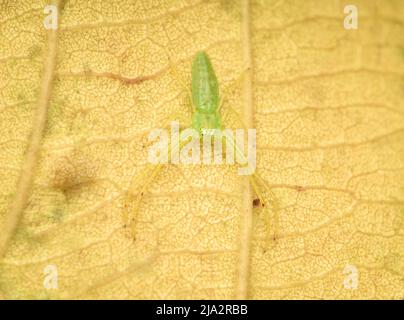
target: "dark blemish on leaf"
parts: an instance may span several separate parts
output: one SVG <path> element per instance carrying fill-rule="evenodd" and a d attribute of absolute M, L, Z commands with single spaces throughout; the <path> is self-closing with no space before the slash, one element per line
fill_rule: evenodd
<path fill-rule="evenodd" d="M 306 190 L 303 186 L 296 185 L 295 188 L 298 192 L 302 192 Z"/>
<path fill-rule="evenodd" d="M 253 207 L 255 208 L 259 207 L 263 207 L 266 205 L 262 202 L 261 202 L 259 198 L 255 198 L 253 201 Z"/>

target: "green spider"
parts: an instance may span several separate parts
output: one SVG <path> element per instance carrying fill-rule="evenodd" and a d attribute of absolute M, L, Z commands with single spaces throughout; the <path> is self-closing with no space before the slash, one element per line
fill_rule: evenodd
<path fill-rule="evenodd" d="M 213 67 L 207 53 L 203 51 L 196 52 L 192 65 L 192 79 L 190 99 L 192 106 L 192 117 L 191 128 L 195 130 L 201 137 L 205 135 L 213 135 L 216 130 L 222 130 L 222 119 L 220 111 L 224 101 L 223 97 L 219 97 L 219 84 Z M 262 179 L 258 173 L 255 172 L 248 176 L 250 182 L 257 196 L 252 205 L 254 208 L 258 202 L 261 207 L 269 209 L 264 198 L 260 186 L 264 188 L 265 192 L 271 196 L 273 215 L 270 211 L 265 215 L 267 228 L 267 240 L 275 240 L 278 236 L 278 206 L 277 201 L 266 182 Z M 136 220 L 141 200 L 149 187 L 164 165 L 160 163 L 152 166 L 151 172 L 146 172 L 146 181 L 139 192 L 137 192 L 135 208 L 133 215 L 126 210 L 124 216 L 125 225 L 129 225 L 134 239 L 136 232 Z M 240 157 L 245 157 L 234 141 L 231 146 Z M 231 107 L 228 108 L 237 116 L 238 121 L 243 124 L 237 112 Z M 174 147 L 180 150 L 184 145 L 184 143 L 180 143 Z M 273 223 L 273 235 L 270 237 L 270 223 Z M 175 68 L 172 66 L 177 78 L 181 79 Z M 132 198 L 135 194 L 128 190 L 128 196 Z M 185 88 L 185 82 L 181 80 L 181 82 Z M 247 128 L 243 125 L 243 129 Z"/>

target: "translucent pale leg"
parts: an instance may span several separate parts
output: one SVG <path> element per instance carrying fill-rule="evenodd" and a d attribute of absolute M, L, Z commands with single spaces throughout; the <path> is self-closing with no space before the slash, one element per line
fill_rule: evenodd
<path fill-rule="evenodd" d="M 187 92 L 189 100 L 189 105 L 188 103 L 189 108 L 189 112 L 192 114 L 194 112 L 195 108 L 193 105 L 192 97 L 192 93 L 188 86 L 187 87 L 186 82 L 184 79 L 180 74 L 177 67 L 172 61 L 170 57 L 167 59 L 169 59 L 170 67 L 174 75 L 177 80 L 181 85 L 186 92 Z"/>
<path fill-rule="evenodd" d="M 252 175 L 248 176 L 250 182 L 253 189 L 260 201 L 261 205 L 267 212 L 267 214 L 264 214 L 265 224 L 267 227 L 266 246 L 267 248 L 269 244 L 269 240 L 276 240 L 279 236 L 279 204 L 276 197 L 264 179 L 255 171 Z M 244 76 L 247 70 L 244 70 L 240 76 L 226 89 L 226 93 L 222 94 L 222 97 L 220 101 L 219 110 L 225 102 L 227 93 L 232 90 L 240 83 Z M 247 131 L 247 127 L 244 123 L 239 114 L 230 104 L 227 108 L 236 116 L 237 120 L 242 126 L 245 131 Z M 272 205 L 272 213 L 269 209 L 265 204 L 263 193 L 261 190 L 260 186 L 262 187 L 265 193 L 269 195 L 272 199 L 271 203 Z M 232 141 L 232 146 L 236 152 L 243 161 L 246 161 L 244 154 L 241 151 L 237 144 Z"/>
<path fill-rule="evenodd" d="M 181 112 L 181 110 L 174 112 L 168 116 L 163 120 L 163 126 L 160 128 L 163 129 L 170 129 L 170 125 L 172 121 L 178 118 Z M 130 189 L 134 188 L 133 187 L 133 184 L 135 179 L 133 177 L 132 179 L 129 188 Z M 145 147 L 150 145 L 148 144 L 147 144 L 143 146 Z M 144 136 L 143 134 L 142 137 Z"/>
<path fill-rule="evenodd" d="M 279 205 L 277 200 L 274 194 L 268 185 L 262 177 L 256 172 L 248 177 L 252 187 L 257 196 L 260 201 L 261 205 L 268 214 L 264 214 L 265 224 L 268 230 L 266 238 L 266 247 L 268 246 L 270 238 L 274 240 L 278 238 L 279 234 Z M 230 104 L 228 108 L 236 117 L 237 121 L 241 124 L 244 130 L 247 131 L 247 127 L 244 123 L 239 114 Z M 264 192 L 272 198 L 271 205 L 272 203 L 272 213 L 269 209 L 265 204 L 263 193 L 261 190 L 260 185 L 264 190 Z M 241 151 L 237 144 L 232 141 L 232 146 L 236 152 L 243 161 L 246 161 L 244 154 Z M 238 85 L 243 78 L 245 73 L 245 70 L 238 78 L 229 88 L 225 91 L 231 90 L 237 85 Z M 219 108 L 221 108 L 223 104 L 226 99 L 226 95 L 223 93 Z"/>
<path fill-rule="evenodd" d="M 253 189 L 260 201 L 261 205 L 267 212 L 264 216 L 265 223 L 267 230 L 265 243 L 265 247 L 268 247 L 270 240 L 276 240 L 279 236 L 279 205 L 277 200 L 274 194 L 268 185 L 262 177 L 256 172 L 252 173 L 254 174 L 248 176 L 250 182 Z M 225 143 L 230 142 L 230 148 L 234 149 L 239 159 L 242 159 L 243 163 L 248 163 L 246 158 L 243 153 L 238 146 L 233 140 L 227 140 L 226 137 L 221 137 Z M 264 192 L 268 194 L 271 198 L 272 210 L 271 212 L 266 204 L 261 187 L 263 188 Z"/>
<path fill-rule="evenodd" d="M 130 227 L 131 235 L 135 240 L 136 234 L 136 224 L 141 201 L 144 195 L 163 168 L 164 164 L 158 163 L 160 164 L 147 164 L 147 168 L 142 170 L 142 174 L 143 178 L 139 181 L 145 181 L 141 187 L 136 193 L 132 191 L 133 186 L 131 185 L 130 189 L 127 193 L 127 202 L 131 201 L 135 194 L 135 201 L 134 208 L 131 214 L 126 207 L 123 216 L 124 223 Z M 173 152 L 179 152 L 182 148 L 189 140 L 185 140 L 173 146 Z M 171 141 L 168 145 L 168 154 L 171 155 L 171 150 L 172 146 Z"/>
<path fill-rule="evenodd" d="M 176 111 L 178 112 L 174 112 L 172 113 L 163 120 L 163 123 L 162 128 L 169 128 L 170 124 L 172 121 L 177 119 L 181 114 L 181 110 Z M 186 88 L 185 83 L 179 74 L 177 68 L 172 61 L 170 57 L 169 58 L 169 62 L 171 70 L 176 78 L 182 85 L 186 90 Z M 135 179 L 132 179 L 130 186 L 130 188 L 133 188 L 133 180 Z M 193 113 L 192 107 L 190 111 L 192 115 L 192 111 Z"/>
<path fill-rule="evenodd" d="M 131 191 L 135 189 L 134 181 L 145 181 L 141 189 L 137 194 L 135 201 L 135 206 L 132 215 L 126 205 L 123 215 L 123 218 L 125 225 L 129 225 L 132 233 L 133 237 L 135 237 L 136 229 L 136 222 L 141 200 L 144 194 L 158 175 L 163 168 L 163 164 L 148 164 L 146 169 L 142 170 L 142 179 L 136 179 L 134 177 L 131 181 L 128 192 L 126 194 L 126 201 L 128 202 L 132 200 L 134 192 Z M 176 66 L 175 66 L 170 57 L 169 58 L 170 67 L 175 77 L 183 87 L 187 91 L 190 102 L 189 107 L 190 114 L 194 113 L 193 112 L 193 107 L 192 103 L 191 92 L 188 90 L 184 80 L 180 75 Z M 179 117 L 181 113 L 181 110 L 176 111 L 178 112 L 173 113 L 167 117 L 164 121 L 163 128 L 168 128 L 171 122 Z M 182 146 L 186 143 L 186 141 L 181 143 L 178 147 L 181 151 Z M 170 141 L 168 148 L 169 155 L 171 153 L 171 143 Z"/>
<path fill-rule="evenodd" d="M 254 173 L 252 177 L 250 175 L 249 178 L 255 192 L 259 198 L 262 205 L 267 211 L 267 213 L 264 217 L 266 225 L 268 229 L 266 240 L 266 248 L 268 245 L 270 240 L 276 241 L 279 237 L 279 205 L 278 201 L 276 197 L 266 182 L 258 173 Z M 259 187 L 256 183 L 256 181 L 263 187 L 265 191 L 271 198 L 272 213 L 263 201 L 265 201 Z"/>

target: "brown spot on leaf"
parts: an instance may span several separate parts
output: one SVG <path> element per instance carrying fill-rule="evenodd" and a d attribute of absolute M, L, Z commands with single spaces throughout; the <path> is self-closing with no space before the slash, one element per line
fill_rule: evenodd
<path fill-rule="evenodd" d="M 262 201 L 258 198 L 255 198 L 253 201 L 253 207 L 256 208 L 262 206 L 260 207 L 265 207 L 265 203 L 261 202 Z"/>

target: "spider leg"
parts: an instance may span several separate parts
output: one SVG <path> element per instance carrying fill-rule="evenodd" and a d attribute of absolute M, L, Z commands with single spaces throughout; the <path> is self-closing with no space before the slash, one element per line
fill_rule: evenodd
<path fill-rule="evenodd" d="M 146 168 L 142 170 L 142 176 L 137 179 L 132 179 L 129 189 L 126 193 L 126 203 L 132 202 L 134 197 L 134 207 L 132 212 L 129 211 L 131 210 L 126 204 L 124 209 L 123 218 L 124 224 L 129 226 L 131 234 L 134 239 L 136 238 L 136 225 L 141 202 L 144 196 L 150 187 L 150 186 L 157 177 L 163 168 L 164 163 L 160 163 L 156 164 L 148 163 Z M 187 140 L 179 142 L 173 145 L 169 142 L 167 150 L 169 156 L 172 151 L 177 152 L 181 151 L 182 147 L 189 141 Z M 145 181 L 142 185 L 140 189 L 135 192 L 133 183 L 135 180 L 139 181 Z"/>
<path fill-rule="evenodd" d="M 123 215 L 123 220 L 125 224 L 130 226 L 131 232 L 134 237 L 136 232 L 136 225 L 138 213 L 141 202 L 141 200 L 154 180 L 162 170 L 163 164 L 160 163 L 156 165 L 149 163 L 143 171 L 142 169 L 143 177 L 132 177 L 126 196 L 125 203 L 130 203 L 133 199 L 133 196 L 136 194 L 133 213 L 125 204 L 125 209 Z M 168 57 L 170 68 L 176 79 L 188 93 L 189 102 L 189 112 L 192 114 L 194 110 L 192 103 L 192 93 L 187 87 L 185 81 L 178 71 L 177 67 L 168 54 Z M 162 128 L 168 128 L 173 119 L 179 119 L 182 109 L 175 112 L 164 118 Z M 135 181 L 146 181 L 138 192 L 134 192 L 135 188 Z M 171 141 L 168 146 L 169 154 L 171 153 Z M 178 144 L 179 151 L 181 150 L 183 143 Z M 143 147 L 149 146 L 151 142 L 150 142 Z"/>
<path fill-rule="evenodd" d="M 267 248 L 271 240 L 276 240 L 279 236 L 279 205 L 278 201 L 276 197 L 269 186 L 266 182 L 255 170 L 253 167 L 252 174 L 248 176 L 251 185 L 253 189 L 260 201 L 260 203 L 266 213 L 264 216 L 265 223 L 267 230 L 265 244 Z M 232 149 L 235 150 L 237 158 L 240 159 L 244 163 L 249 163 L 240 148 L 234 140 L 223 137 L 226 143 L 230 142 L 230 148 L 234 148 Z M 265 194 L 270 197 L 270 201 L 272 210 L 270 210 L 264 195 Z"/>
<path fill-rule="evenodd" d="M 186 91 L 188 96 L 189 102 L 188 106 L 190 114 L 193 114 L 194 110 L 196 109 L 193 104 L 192 99 L 192 92 L 190 88 L 189 90 L 189 86 L 186 85 L 186 82 L 182 75 L 179 73 L 177 65 L 173 62 L 170 56 L 168 56 L 169 63 L 171 71 L 173 72 L 174 76 L 176 79 L 181 85 L 184 91 L 185 90 Z"/>

